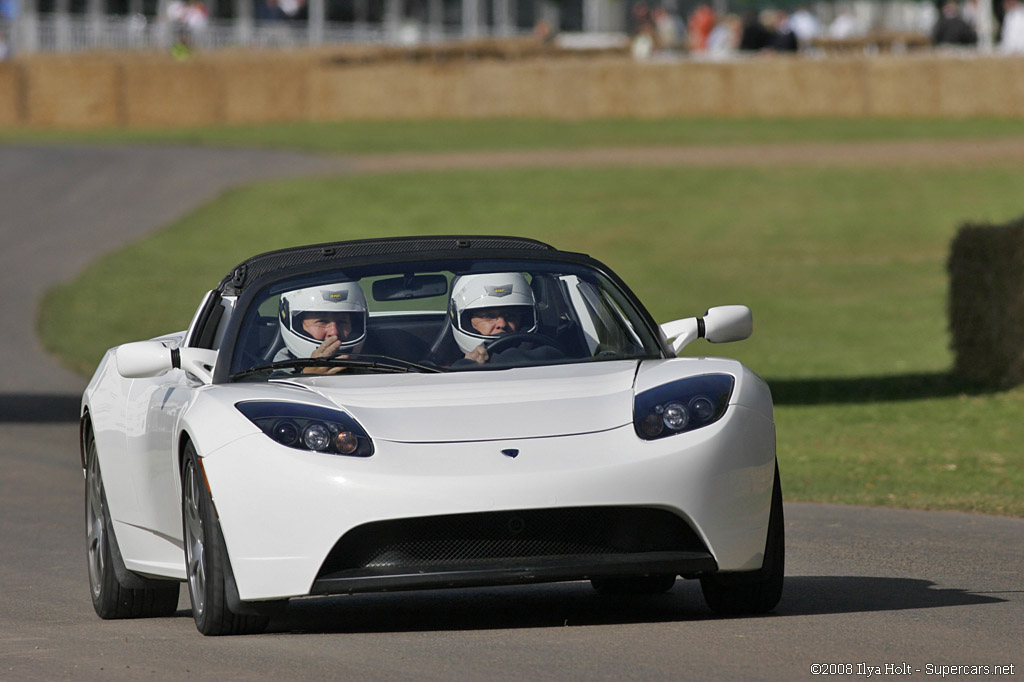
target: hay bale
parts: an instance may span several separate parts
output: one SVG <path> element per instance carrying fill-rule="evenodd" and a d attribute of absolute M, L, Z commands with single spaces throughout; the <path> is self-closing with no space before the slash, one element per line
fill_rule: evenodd
<path fill-rule="evenodd" d="M 936 59 L 939 103 L 936 113 L 944 117 L 1020 117 L 1024 110 L 1024 60 L 1001 56 L 991 57 L 963 58 L 949 57 Z"/>
<path fill-rule="evenodd" d="M 125 122 L 130 127 L 184 127 L 221 124 L 225 123 L 223 80 L 214 63 L 197 59 L 179 62 L 167 56 L 145 58 L 125 59 L 121 68 L 123 73 L 121 92 L 124 100 Z"/>
<path fill-rule="evenodd" d="M 954 373 L 965 380 L 999 388 L 1007 388 L 1024 382 L 1024 217 L 1006 225 L 964 225 L 953 242 L 948 267 L 950 276 L 949 321 L 955 358 Z"/>
<path fill-rule="evenodd" d="M 117 126 L 122 122 L 119 93 L 120 82 L 117 58 L 105 55 L 47 55 L 34 55 L 21 63 L 24 76 L 24 108 L 23 123 L 37 127 L 91 129 Z"/>
<path fill-rule="evenodd" d="M 899 56 L 895 57 L 880 57 L 865 60 L 866 94 L 866 115 L 900 118 L 915 117 L 935 117 L 939 111 L 938 69 L 936 59 Z"/>
<path fill-rule="evenodd" d="M 21 123 L 24 106 L 23 78 L 19 70 L 18 65 L 13 62 L 0 62 L 0 128 L 6 128 L 13 127 Z"/>
<path fill-rule="evenodd" d="M 308 73 L 311 65 L 308 60 L 292 59 L 275 59 L 268 57 L 261 59 L 222 60 L 213 64 L 220 77 L 219 81 L 223 87 L 223 123 L 230 125 L 298 121 L 304 120 L 309 110 Z"/>

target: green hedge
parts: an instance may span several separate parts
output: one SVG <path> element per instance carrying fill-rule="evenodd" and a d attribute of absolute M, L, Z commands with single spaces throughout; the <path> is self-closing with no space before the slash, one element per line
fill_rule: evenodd
<path fill-rule="evenodd" d="M 948 264 L 950 279 L 949 302 L 949 321 L 955 358 L 954 373 L 965 380 L 999 388 L 1007 388 L 1024 382 L 1024 217 L 1005 225 L 985 225 L 965 224 L 954 239 Z"/>

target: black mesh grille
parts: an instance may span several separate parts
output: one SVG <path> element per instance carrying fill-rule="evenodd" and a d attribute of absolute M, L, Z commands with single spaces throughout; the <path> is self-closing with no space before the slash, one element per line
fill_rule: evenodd
<path fill-rule="evenodd" d="M 501 564 L 520 559 L 575 556 L 586 557 L 651 552 L 706 551 L 706 547 L 682 519 L 668 511 L 642 508 L 596 507 L 480 513 L 377 522 L 355 528 L 340 539 L 321 568 L 320 578 L 346 571 L 365 569 L 391 570 L 402 569 L 442 570 L 493 563 Z"/>

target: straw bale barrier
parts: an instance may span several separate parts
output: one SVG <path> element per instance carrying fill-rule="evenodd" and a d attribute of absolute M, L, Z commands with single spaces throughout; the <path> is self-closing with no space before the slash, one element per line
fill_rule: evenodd
<path fill-rule="evenodd" d="M 565 119 L 691 117 L 1024 117 L 1024 59 L 1017 57 L 968 57 L 926 53 L 812 59 L 780 56 L 723 61 L 636 62 L 619 50 L 579 51 L 559 50 L 538 41 L 496 41 L 404 49 L 363 46 L 286 51 L 229 51 L 201 54 L 182 62 L 157 53 L 101 53 L 21 57 L 0 65 L 0 126 L 54 128 L 153 127 L 339 120 L 507 117 L 556 117 Z"/>
<path fill-rule="evenodd" d="M 0 128 L 8 128 L 16 126 L 23 118 L 19 110 L 21 103 L 20 94 L 23 90 L 21 83 L 21 70 L 10 62 L 0 62 Z"/>
<path fill-rule="evenodd" d="M 953 242 L 948 264 L 950 283 L 948 310 L 953 352 L 955 356 L 954 373 L 963 379 L 998 388 L 1011 387 L 1024 382 L 1024 217 L 1005 225 L 980 225 L 968 224 L 962 227 Z"/>

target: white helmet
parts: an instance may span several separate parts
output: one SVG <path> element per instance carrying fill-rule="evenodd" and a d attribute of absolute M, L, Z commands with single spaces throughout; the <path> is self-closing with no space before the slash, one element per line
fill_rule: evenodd
<path fill-rule="evenodd" d="M 478 333 L 472 326 L 470 311 L 483 308 L 521 308 L 522 320 L 516 331 L 529 332 L 536 330 L 537 324 L 534 293 L 521 273 L 492 273 L 490 274 L 460 276 L 453 285 L 449 309 L 454 338 L 462 350 L 467 353 L 483 342 L 495 338 Z"/>
<path fill-rule="evenodd" d="M 342 342 L 340 352 L 359 353 L 366 338 L 367 305 L 365 295 L 356 281 L 308 288 L 291 291 L 281 295 L 279 306 L 279 319 L 281 335 L 289 351 L 297 358 L 308 358 L 321 343 L 302 328 L 304 313 L 349 313 L 353 331 L 347 339 Z"/>

